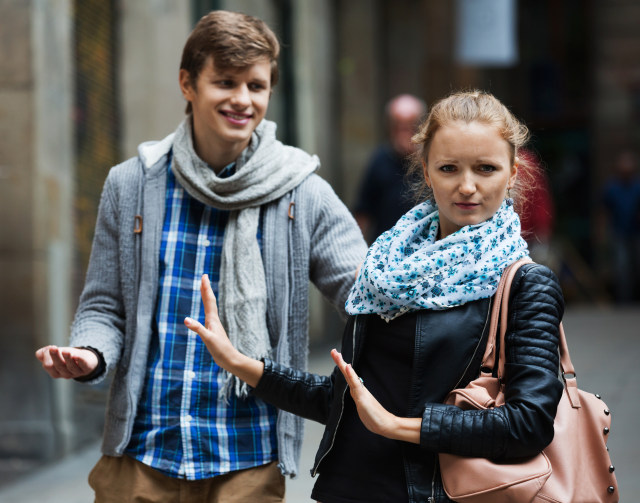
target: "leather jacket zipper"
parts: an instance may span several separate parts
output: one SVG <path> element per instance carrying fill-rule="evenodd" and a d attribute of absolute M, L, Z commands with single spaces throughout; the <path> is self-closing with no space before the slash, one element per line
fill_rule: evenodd
<path fill-rule="evenodd" d="M 436 502 L 435 493 L 435 487 L 436 475 L 438 471 L 438 469 L 439 459 L 437 453 L 434 457 L 435 457 L 434 467 L 432 476 L 431 487 L 431 496 L 427 499 L 428 503 L 434 503 Z"/>
<path fill-rule="evenodd" d="M 337 423 L 332 436 L 331 443 L 327 449 L 314 468 L 312 473 L 312 477 L 315 477 L 317 475 L 317 471 L 320 465 L 325 458 L 332 449 L 334 444 L 338 429 L 340 423 L 343 415 L 344 409 L 344 404 L 346 393 L 348 389 L 348 384 L 344 389 L 342 394 L 341 401 L 341 408 Z M 357 319 L 357 315 L 354 319 L 354 325 L 352 337 L 353 338 L 352 345 L 353 354 L 355 357 L 355 346 Z"/>

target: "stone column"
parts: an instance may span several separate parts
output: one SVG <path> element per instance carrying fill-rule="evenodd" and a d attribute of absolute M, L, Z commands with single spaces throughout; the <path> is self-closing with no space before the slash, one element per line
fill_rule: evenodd
<path fill-rule="evenodd" d="M 0 355 L 0 381 L 4 383 L 0 391 L 0 458 L 42 459 L 66 452 L 70 448 L 72 431 L 69 383 L 54 382 L 41 370 L 34 356 L 34 350 L 45 343 L 66 344 L 70 320 L 70 285 L 73 236 L 72 213 L 73 180 L 72 87 L 71 63 L 72 39 L 70 0 L 42 0 L 38 1 L 0 0 L 0 18 L 11 21 L 3 23 L 0 62 L 0 224 Z"/>

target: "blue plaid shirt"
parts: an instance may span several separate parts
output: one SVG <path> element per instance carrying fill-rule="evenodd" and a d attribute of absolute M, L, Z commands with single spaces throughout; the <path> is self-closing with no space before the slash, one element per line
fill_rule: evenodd
<path fill-rule="evenodd" d="M 146 372 L 145 386 L 139 405 L 127 453 L 140 461 L 173 477 L 197 480 L 265 464 L 277 459 L 276 410 L 271 406 L 253 397 L 243 400 L 233 396 L 228 401 L 218 398 L 218 390 L 223 384 L 223 377 L 198 335 L 190 331 L 182 324 L 186 315 L 205 323 L 199 288 L 201 275 L 207 272 L 214 292 L 217 296 L 222 246 L 228 212 L 205 205 L 194 199 L 180 186 L 169 167 L 166 194 L 166 213 L 164 221 L 160 253 L 159 290 L 156 320 Z M 218 177 L 230 176 L 236 168 L 234 164 L 226 167 Z M 260 229 L 257 238 L 261 242 Z"/>

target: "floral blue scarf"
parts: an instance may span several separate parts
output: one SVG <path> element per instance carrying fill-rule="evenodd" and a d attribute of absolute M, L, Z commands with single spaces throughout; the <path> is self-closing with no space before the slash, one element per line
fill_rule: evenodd
<path fill-rule="evenodd" d="M 348 314 L 363 314 L 376 313 L 388 321 L 409 311 L 424 309 L 442 310 L 476 300 L 490 297 L 495 293 L 503 270 L 511 263 L 528 255 L 527 245 L 520 235 L 520 220 L 513 208 L 512 201 L 508 198 L 491 218 L 479 224 L 466 226 L 443 239 L 436 241 L 439 224 L 439 212 L 434 203 L 429 201 L 419 204 L 402 216 L 395 226 L 381 235 L 371 246 L 348 298 L 345 307 Z"/>

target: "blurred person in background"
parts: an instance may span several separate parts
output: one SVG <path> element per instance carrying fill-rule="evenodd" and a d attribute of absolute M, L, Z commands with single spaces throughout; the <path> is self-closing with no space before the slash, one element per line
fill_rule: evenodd
<path fill-rule="evenodd" d="M 205 322 L 198 287 L 202 274 L 207 274 L 220 301 L 221 314 L 234 345 L 252 358 L 271 357 L 283 365 L 306 369 L 308 349 L 308 292 L 310 279 L 341 312 L 367 246 L 353 217 L 328 184 L 315 174 L 320 161 L 300 149 L 284 145 L 276 139 L 276 124 L 264 119 L 278 74 L 279 41 L 269 27 L 256 17 L 216 10 L 201 18 L 185 43 L 179 73 L 179 85 L 187 104 L 186 117 L 173 133 L 160 142 L 146 142 L 139 146 L 139 155 L 111 169 L 103 189 L 88 272 L 67 347 L 46 346 L 35 353 L 50 376 L 97 384 L 113 371 L 102 448 L 103 455 L 88 477 L 98 502 L 284 502 L 285 475 L 296 475 L 302 440 L 302 420 L 250 395 L 246 385 L 215 365 L 201 339 L 182 324 L 185 315 Z"/>
<path fill-rule="evenodd" d="M 606 218 L 607 247 L 609 251 L 608 256 L 611 261 L 610 267 L 613 272 L 613 291 L 616 301 L 620 303 L 626 303 L 637 301 L 640 297 L 640 178 L 637 167 L 637 154 L 630 150 L 623 150 L 617 155 L 613 169 L 613 176 L 606 184 L 602 193 L 602 205 Z"/>
<path fill-rule="evenodd" d="M 556 271 L 558 266 L 552 246 L 552 240 L 555 211 L 549 180 L 542 168 L 541 163 L 537 155 L 531 149 L 521 149 L 518 156 L 523 163 L 523 168 L 520 174 L 522 178 L 527 177 L 527 190 L 522 199 L 517 210 L 520 216 L 522 236 L 527 242 L 532 259 L 549 267 Z"/>
<path fill-rule="evenodd" d="M 409 94 L 403 94 L 395 97 L 386 104 L 385 112 L 389 141 L 376 149 L 369 162 L 360 185 L 354 210 L 354 215 L 367 241 L 371 243 L 383 232 L 392 227 L 400 217 L 413 206 L 410 190 L 411 181 L 407 179 L 408 159 L 415 150 L 415 145 L 410 141 L 420 120 L 426 112 L 426 105 L 421 99 Z"/>

